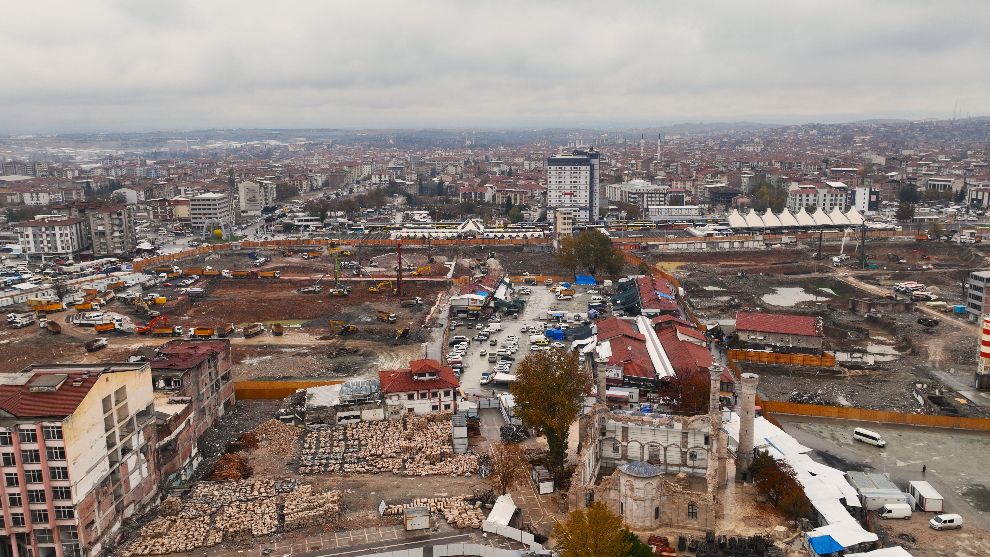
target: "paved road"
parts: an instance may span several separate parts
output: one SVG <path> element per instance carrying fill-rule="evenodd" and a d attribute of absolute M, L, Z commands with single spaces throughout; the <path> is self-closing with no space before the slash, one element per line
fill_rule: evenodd
<path fill-rule="evenodd" d="M 471 542 L 471 535 L 444 533 L 366 544 L 329 550 L 325 550 L 299 554 L 293 554 L 303 557 L 358 557 L 393 551 L 399 551 L 420 548 L 431 548 L 435 545 Z M 426 549 L 422 555 L 432 555 L 432 551 Z"/>
<path fill-rule="evenodd" d="M 774 414 L 785 430 L 802 444 L 814 450 L 810 455 L 814 460 L 844 471 L 856 470 L 888 473 L 893 481 L 905 490 L 910 480 L 926 480 L 945 498 L 946 512 L 957 512 L 973 524 L 990 531 L 990 503 L 982 493 L 990 487 L 990 476 L 982 472 L 985 468 L 985 458 L 990 457 L 989 434 L 845 420 Z M 851 431 L 856 427 L 864 427 L 881 433 L 888 441 L 888 446 L 882 449 L 852 441 Z M 971 501 L 981 507 L 982 511 L 975 508 Z M 927 466 L 927 472 L 922 473 L 922 466 Z"/>

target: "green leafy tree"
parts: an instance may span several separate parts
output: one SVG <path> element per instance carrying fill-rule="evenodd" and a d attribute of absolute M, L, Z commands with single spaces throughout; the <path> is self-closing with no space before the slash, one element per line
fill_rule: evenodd
<path fill-rule="evenodd" d="M 632 546 L 627 555 L 630 557 L 655 557 L 653 550 L 649 545 L 645 543 L 637 536 L 632 532 L 628 530 L 623 530 L 624 534 L 624 539 Z"/>
<path fill-rule="evenodd" d="M 577 418 L 580 411 L 582 398 L 589 387 L 589 379 L 586 373 L 580 368 L 576 354 L 559 349 L 530 353 L 520 364 L 511 391 L 516 401 L 516 414 L 526 427 L 540 430 L 546 437 L 549 450 L 548 463 L 552 472 L 560 479 L 563 474 L 569 428 Z"/>
<path fill-rule="evenodd" d="M 300 191 L 297 186 L 288 184 L 276 184 L 276 201 L 284 201 L 295 197 L 299 195 Z"/>
<path fill-rule="evenodd" d="M 524 216 L 520 207 L 516 206 L 511 208 L 508 214 L 509 221 L 512 223 L 518 223 L 524 220 Z"/>
<path fill-rule="evenodd" d="M 562 557 L 626 557 L 630 555 L 634 545 L 628 537 L 628 530 L 624 530 L 622 519 L 600 503 L 595 503 L 588 508 L 571 512 L 565 521 L 556 523 L 553 533 Z"/>
<path fill-rule="evenodd" d="M 766 182 L 761 182 L 754 187 L 753 192 L 753 201 L 752 206 L 754 210 L 763 211 L 769 208 L 778 213 L 782 211 L 786 203 L 787 195 L 786 191 L 783 187 Z"/>
<path fill-rule="evenodd" d="M 912 204 L 903 202 L 899 204 L 895 214 L 895 218 L 899 221 L 909 221 L 914 218 L 915 212 L 915 206 Z"/>
<path fill-rule="evenodd" d="M 904 184 L 899 188 L 897 196 L 900 203 L 915 203 L 921 200 L 921 196 L 918 191 L 916 186 L 911 184 Z"/>

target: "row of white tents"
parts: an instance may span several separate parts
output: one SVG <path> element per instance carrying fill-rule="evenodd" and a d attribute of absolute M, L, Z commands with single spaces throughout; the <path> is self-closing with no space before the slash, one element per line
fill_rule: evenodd
<path fill-rule="evenodd" d="M 864 219 L 855 208 L 851 208 L 843 214 L 837 206 L 831 213 L 825 213 L 821 208 L 817 208 L 815 212 L 809 213 L 802 207 L 796 214 L 785 208 L 780 214 L 774 214 L 769 208 L 762 214 L 754 210 L 742 215 L 736 208 L 728 216 L 728 226 L 734 229 L 773 229 L 839 227 L 860 226 L 864 224 Z"/>

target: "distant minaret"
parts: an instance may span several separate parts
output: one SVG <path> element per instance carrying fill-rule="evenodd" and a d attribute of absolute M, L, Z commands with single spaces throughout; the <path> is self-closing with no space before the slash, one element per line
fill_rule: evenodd
<path fill-rule="evenodd" d="M 661 147 L 662 135 L 658 133 L 657 146 L 657 150 L 656 157 L 658 161 L 660 160 L 661 156 Z"/>
<path fill-rule="evenodd" d="M 644 157 L 645 151 L 645 134 L 641 134 L 640 147 L 640 158 Z"/>

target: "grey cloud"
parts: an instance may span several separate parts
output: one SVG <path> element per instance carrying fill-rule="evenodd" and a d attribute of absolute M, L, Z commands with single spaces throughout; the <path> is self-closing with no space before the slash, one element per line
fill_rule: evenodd
<path fill-rule="evenodd" d="M 865 1 L 795 2 L 760 0 L 745 2 L 445 2 L 440 0 L 335 2 L 93 0 L 73 3 L 12 2 L 0 24 L 0 57 L 5 71 L 0 86 L 0 131 L 117 130 L 268 126 L 390 127 L 395 126 L 508 126 L 649 124 L 683 121 L 745 119 L 778 122 L 876 117 L 933 117 L 949 115 L 957 100 L 972 114 L 990 114 L 990 73 L 984 69 L 990 56 L 990 2 Z"/>

